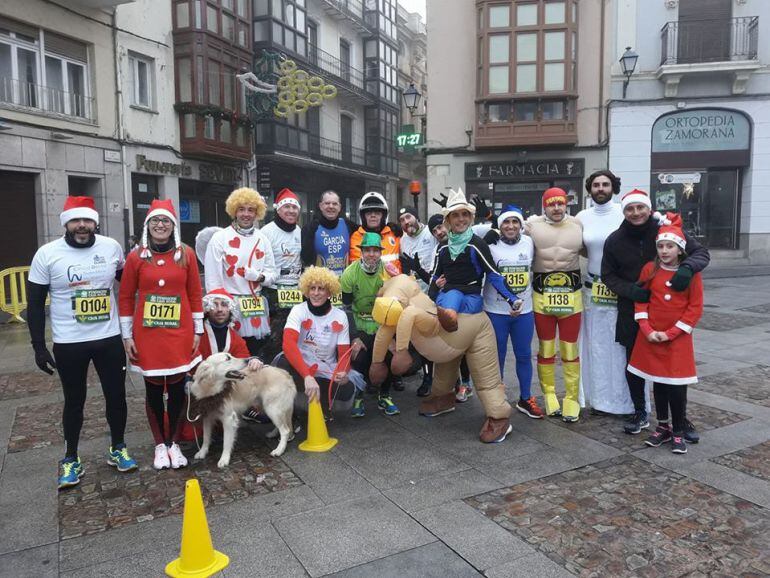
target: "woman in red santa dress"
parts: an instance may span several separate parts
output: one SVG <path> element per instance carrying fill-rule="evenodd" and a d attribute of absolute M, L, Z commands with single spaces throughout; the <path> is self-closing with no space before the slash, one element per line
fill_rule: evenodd
<path fill-rule="evenodd" d="M 130 369 L 142 373 L 146 387 L 146 411 L 156 445 L 154 464 L 155 469 L 184 467 L 188 464 L 177 443 L 181 430 L 181 417 L 185 401 L 185 374 L 202 360 L 198 348 L 203 329 L 202 291 L 195 254 L 191 248 L 181 243 L 178 219 L 171 200 L 153 200 L 145 220 L 140 247 L 128 255 L 121 282 L 119 304 L 121 329 Z M 167 394 L 167 404 L 164 404 L 164 390 Z"/>
<path fill-rule="evenodd" d="M 656 430 L 645 442 L 648 446 L 656 447 L 671 441 L 673 453 L 687 453 L 684 437 L 687 394 L 687 385 L 697 381 L 692 332 L 703 312 L 703 286 L 700 273 L 696 273 L 687 289 L 680 292 L 671 290 L 671 280 L 685 256 L 686 240 L 681 228 L 681 216 L 669 212 L 656 237 L 657 257 L 654 262 L 647 263 L 641 271 L 639 283 L 651 292 L 649 303 L 635 303 L 635 317 L 640 327 L 628 367 L 628 371 L 643 378 L 654 382 L 654 394 L 658 423 Z"/>

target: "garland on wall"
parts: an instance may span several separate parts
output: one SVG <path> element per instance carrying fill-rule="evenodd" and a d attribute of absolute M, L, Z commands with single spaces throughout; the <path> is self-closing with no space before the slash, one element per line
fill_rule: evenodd
<path fill-rule="evenodd" d="M 247 114 L 240 114 L 236 111 L 229 110 L 215 105 L 207 104 L 181 103 L 175 103 L 174 108 L 179 114 L 194 114 L 204 117 L 212 117 L 217 120 L 225 120 L 238 125 L 248 128 L 252 128 L 254 124 Z"/>

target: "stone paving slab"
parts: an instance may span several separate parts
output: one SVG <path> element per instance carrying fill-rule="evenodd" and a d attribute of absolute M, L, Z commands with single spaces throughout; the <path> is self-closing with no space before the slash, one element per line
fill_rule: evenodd
<path fill-rule="evenodd" d="M 512 562 L 491 568 L 484 573 L 487 578 L 572 578 L 574 575 L 563 568 L 540 553 L 529 554 Z"/>
<path fill-rule="evenodd" d="M 770 572 L 770 520 L 765 509 L 714 488 L 629 456 L 623 456 L 571 471 L 466 499 L 466 502 L 573 573 L 611 576 L 736 575 L 755 575 Z"/>
<path fill-rule="evenodd" d="M 8 452 L 18 452 L 52 446 L 62 446 L 64 442 L 62 426 L 62 416 L 63 402 L 22 406 L 17 406 L 8 448 Z M 80 440 L 86 440 L 105 437 L 109 438 L 109 428 L 105 415 L 105 402 L 103 396 L 90 396 L 86 401 L 84 409 L 84 418 Z M 149 430 L 145 408 L 144 396 L 126 396 L 128 414 L 125 432 Z"/>
<path fill-rule="evenodd" d="M 712 375 L 700 379 L 698 383 L 690 387 L 711 393 L 736 398 L 751 403 L 770 407 L 770 365 L 755 365 L 751 367 Z"/>
<path fill-rule="evenodd" d="M 373 560 L 401 552 L 436 541 L 435 537 L 382 495 L 343 502 L 275 521 L 274 526 L 311 576 L 320 576 L 360 565 Z"/>
<path fill-rule="evenodd" d="M 188 467 L 180 470 L 153 470 L 150 460 L 142 460 L 136 472 L 120 473 L 108 465 L 103 457 L 82 458 L 87 473 L 79 485 L 58 494 L 59 531 L 61 540 L 86 535 L 182 513 L 184 502 L 184 482 L 194 476 L 200 480 L 205 505 L 225 504 L 251 496 L 276 492 L 301 485 L 302 481 L 280 459 L 271 457 L 264 446 L 251 451 L 235 450 L 228 469 L 220 472 L 216 466 L 219 453 L 215 448 L 204 461 L 192 461 Z M 136 455 L 152 453 L 153 445 L 134 447 Z"/>
<path fill-rule="evenodd" d="M 7 554 L 0 556 L 0 578 L 55 578 L 59 576 L 59 543 L 54 543 Z"/>
<path fill-rule="evenodd" d="M 50 376 L 38 370 L 33 372 L 28 372 L 6 373 L 0 376 L 0 401 L 4 400 L 24 398 L 53 393 L 61 390 L 61 383 L 57 373 Z"/>
<path fill-rule="evenodd" d="M 468 578 L 482 576 L 474 568 L 449 548 L 440 542 L 436 542 L 422 546 L 394 555 L 378 559 L 363 565 L 329 575 L 335 578 L 381 578 L 387 576 L 397 576 L 401 578 Z"/>
<path fill-rule="evenodd" d="M 741 450 L 711 459 L 711 461 L 753 476 L 766 481 L 770 482 L 770 441 Z"/>
<path fill-rule="evenodd" d="M 770 303 L 764 303 L 762 304 L 740 308 L 737 310 L 749 313 L 754 313 L 762 315 L 770 315 Z"/>

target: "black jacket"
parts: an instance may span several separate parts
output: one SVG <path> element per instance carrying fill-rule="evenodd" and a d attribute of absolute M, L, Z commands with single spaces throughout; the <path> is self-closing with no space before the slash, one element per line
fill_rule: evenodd
<path fill-rule="evenodd" d="M 633 347 L 639 325 L 634 320 L 634 302 L 630 297 L 632 288 L 636 283 L 644 265 L 656 257 L 656 238 L 659 225 L 653 216 L 644 224 L 636 227 L 625 219 L 616 231 L 610 234 L 604 245 L 601 269 L 601 278 L 608 288 L 618 295 L 618 317 L 616 327 L 616 341 L 626 347 Z M 685 233 L 687 256 L 680 266 L 688 266 L 694 273 L 700 272 L 709 265 L 710 255 L 707 249 L 694 239 Z"/>

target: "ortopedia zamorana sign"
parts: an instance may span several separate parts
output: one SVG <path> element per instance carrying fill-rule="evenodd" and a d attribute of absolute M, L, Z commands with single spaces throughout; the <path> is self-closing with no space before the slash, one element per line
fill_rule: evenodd
<path fill-rule="evenodd" d="M 740 112 L 724 109 L 708 109 L 704 108 L 672 113 L 658 118 L 652 127 L 652 153 L 672 153 L 709 151 L 748 150 L 750 146 L 750 123 L 746 116 Z"/>

